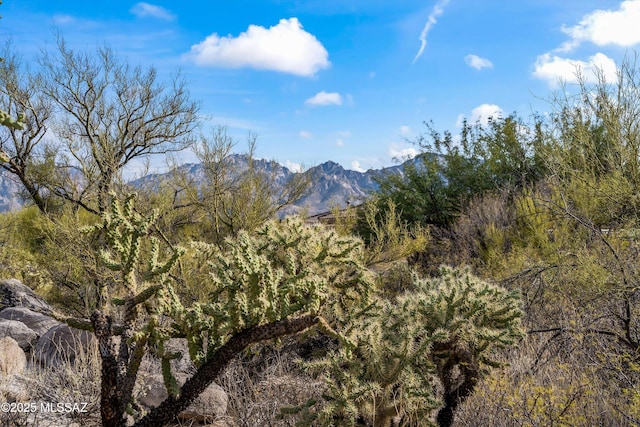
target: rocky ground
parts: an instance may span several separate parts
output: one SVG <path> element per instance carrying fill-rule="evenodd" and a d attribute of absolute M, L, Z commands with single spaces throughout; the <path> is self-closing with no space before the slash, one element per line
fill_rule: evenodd
<path fill-rule="evenodd" d="M 0 426 L 99 426 L 100 363 L 95 340 L 92 333 L 73 328 L 55 319 L 52 307 L 39 297 L 29 288 L 16 279 L 0 280 Z M 228 396 L 220 386 L 213 384 L 186 410 L 180 414 L 180 425 L 208 425 L 218 427 L 235 425 L 227 414 Z M 141 368 L 136 391 L 137 400 L 144 410 L 155 407 L 167 397 L 158 361 L 147 359 Z M 175 361 L 173 367 L 179 382 L 185 382 L 193 370 L 184 341 L 174 340 L 169 344 L 184 355 Z"/>

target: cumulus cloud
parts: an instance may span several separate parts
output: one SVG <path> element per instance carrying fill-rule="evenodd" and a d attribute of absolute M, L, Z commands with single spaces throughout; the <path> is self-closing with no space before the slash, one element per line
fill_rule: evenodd
<path fill-rule="evenodd" d="M 359 172 L 366 172 L 366 170 L 361 166 L 359 161 L 355 160 L 351 162 L 351 169 L 356 171 Z"/>
<path fill-rule="evenodd" d="M 231 68 L 241 68 L 246 67 L 264 70 L 269 70 L 310 77 L 314 75 L 320 70 L 329 67 L 328 52 L 316 37 L 304 30 L 296 17 L 288 19 L 281 19 L 277 25 L 267 28 L 255 25 L 249 25 L 248 30 L 235 37 L 230 36 L 222 37 L 215 33 L 207 37 L 204 41 L 192 46 L 190 52 L 187 56 L 198 65 Z"/>
<path fill-rule="evenodd" d="M 401 126 L 400 127 L 400 135 L 405 136 L 409 136 L 411 131 L 409 126 L 403 125 Z"/>
<path fill-rule="evenodd" d="M 602 76 L 607 81 L 615 81 L 617 74 L 617 68 L 615 61 L 602 53 L 598 53 L 588 58 L 588 61 L 564 58 L 547 53 L 539 56 L 536 61 L 533 74 L 537 78 L 547 81 L 551 87 L 557 86 L 561 80 L 568 83 L 574 83 L 578 81 L 578 76 L 580 76 L 587 82 L 594 82 L 598 80 L 598 76 Z"/>
<path fill-rule="evenodd" d="M 389 146 L 389 154 L 393 159 L 404 160 L 413 158 L 419 154 L 419 150 L 414 147 L 409 147 L 403 144 L 398 143 L 394 142 Z"/>
<path fill-rule="evenodd" d="M 168 10 L 160 6 L 159 6 L 144 2 L 139 2 L 134 5 L 130 10 L 130 14 L 131 13 L 138 17 L 151 17 L 163 20 L 170 21 L 174 20 L 175 16 Z"/>
<path fill-rule="evenodd" d="M 497 118 L 503 116 L 503 111 L 498 105 L 494 104 L 485 104 L 480 105 L 472 110 L 471 115 L 471 122 L 474 123 L 479 122 L 483 125 L 486 125 L 490 117 Z"/>
<path fill-rule="evenodd" d="M 484 126 L 488 124 L 490 118 L 495 118 L 502 117 L 504 114 L 502 109 L 498 105 L 485 103 L 478 106 L 474 108 L 471 112 L 470 118 L 468 120 L 470 124 L 474 124 L 478 123 Z M 456 126 L 461 127 L 464 119 L 466 115 L 460 114 L 457 119 Z"/>
<path fill-rule="evenodd" d="M 309 139 L 313 136 L 311 132 L 304 130 L 303 130 L 299 132 L 299 137 L 305 139 Z"/>
<path fill-rule="evenodd" d="M 287 168 L 291 171 L 294 172 L 298 173 L 299 172 L 303 172 L 304 170 L 303 166 L 299 163 L 294 162 L 287 160 L 284 165 Z"/>
<path fill-rule="evenodd" d="M 312 97 L 306 100 L 304 104 L 316 106 L 341 105 L 342 105 L 343 101 L 342 97 L 339 93 L 335 92 L 328 93 L 323 90 Z"/>
<path fill-rule="evenodd" d="M 423 53 L 425 49 L 427 42 L 427 36 L 433 27 L 437 22 L 437 18 L 443 14 L 445 8 L 449 2 L 449 0 L 439 0 L 436 4 L 432 10 L 422 31 L 419 37 L 421 44 L 419 49 L 413 61 L 414 64 Z"/>
<path fill-rule="evenodd" d="M 472 54 L 469 54 L 464 58 L 467 65 L 478 70 L 485 68 L 492 68 L 493 66 L 492 62 L 488 59 Z"/>
<path fill-rule="evenodd" d="M 584 42 L 590 42 L 598 46 L 608 46 L 631 47 L 640 43 L 640 8 L 640 0 L 625 0 L 620 3 L 619 10 L 596 10 L 584 16 L 577 25 L 571 27 L 563 26 L 561 30 L 569 36 L 570 40 L 564 43 L 558 50 L 566 52 L 575 48 Z"/>

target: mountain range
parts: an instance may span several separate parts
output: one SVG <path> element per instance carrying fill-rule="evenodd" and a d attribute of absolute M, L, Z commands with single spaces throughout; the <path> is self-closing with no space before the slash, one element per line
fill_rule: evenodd
<path fill-rule="evenodd" d="M 262 159 L 253 159 L 254 167 L 258 170 L 266 173 L 273 177 L 273 183 L 276 187 L 284 185 L 297 174 L 302 173 L 307 174 L 310 178 L 310 185 L 305 195 L 295 202 L 294 206 L 288 208 L 285 212 L 290 213 L 304 209 L 308 215 L 313 215 L 327 211 L 334 207 L 344 207 L 347 203 L 358 204 L 370 193 L 377 189 L 378 185 L 373 178 L 387 173 L 402 173 L 403 164 L 381 169 L 373 169 L 363 172 L 345 169 L 339 163 L 328 161 L 302 172 L 294 172 L 279 163 Z M 19 196 L 20 184 L 2 170 L 0 174 L 0 212 L 16 209 L 22 205 Z M 178 167 L 191 180 L 197 183 L 204 179 L 202 164 L 185 164 Z M 237 154 L 232 154 L 225 159 L 232 167 L 231 169 L 240 173 L 247 170 L 249 158 L 245 155 Z M 163 174 L 150 174 L 130 182 L 134 187 L 155 182 L 168 177 L 168 173 Z"/>

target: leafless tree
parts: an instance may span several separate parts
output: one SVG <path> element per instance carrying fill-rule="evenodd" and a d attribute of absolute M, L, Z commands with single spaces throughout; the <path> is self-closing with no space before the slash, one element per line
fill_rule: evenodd
<path fill-rule="evenodd" d="M 123 169 L 133 161 L 157 154 L 165 154 L 185 149 L 195 141 L 194 132 L 197 125 L 199 105 L 191 99 L 185 80 L 177 72 L 167 85 L 159 81 L 156 68 L 133 67 L 127 62 L 118 58 L 110 48 L 102 47 L 93 52 L 75 51 L 67 45 L 62 37 L 58 35 L 56 53 L 44 52 L 39 60 L 42 71 L 41 78 L 43 94 L 54 107 L 54 122 L 52 128 L 60 148 L 56 160 L 61 172 L 55 181 L 49 183 L 53 193 L 93 213 L 103 212 L 107 206 L 108 194 L 121 183 Z"/>
<path fill-rule="evenodd" d="M 23 60 L 12 48 L 12 43 L 8 42 L 4 47 L 2 54 L 3 59 L 0 63 L 0 107 L 11 117 L 20 116 L 22 126 L 6 126 L 0 128 L 0 150 L 4 155 L 4 161 L 0 163 L 0 168 L 20 181 L 24 190 L 24 197 L 31 200 L 41 211 L 46 212 L 48 203 L 43 178 L 51 175 L 53 164 L 53 153 L 46 145 L 44 139 L 48 129 L 47 125 L 52 115 L 52 106 L 50 101 L 40 92 L 42 80 L 27 68 Z"/>

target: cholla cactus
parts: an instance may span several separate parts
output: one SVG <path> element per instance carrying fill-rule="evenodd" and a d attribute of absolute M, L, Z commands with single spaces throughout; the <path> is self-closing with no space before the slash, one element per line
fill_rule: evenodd
<path fill-rule="evenodd" d="M 512 345 L 525 335 L 520 325 L 521 310 L 519 294 L 481 280 L 471 274 L 468 268 L 462 269 L 442 267 L 440 277 L 433 279 L 417 279 L 415 282 L 418 298 L 413 301 L 415 313 L 414 321 L 424 323 L 425 332 L 434 338 L 430 356 L 436 365 L 436 371 L 444 389 L 442 399 L 444 405 L 436 416 L 439 427 L 452 425 L 455 408 L 472 393 L 484 369 L 500 365 L 492 357 L 494 350 Z M 399 298 L 399 303 L 405 303 L 416 297 L 409 295 Z"/>
<path fill-rule="evenodd" d="M 398 425 L 427 426 L 433 423 L 432 412 L 442 404 L 437 401 L 434 386 L 439 378 L 444 390 L 442 400 L 444 404 L 437 416 L 438 426 L 450 426 L 456 406 L 471 393 L 480 377 L 483 368 L 497 365 L 491 358 L 493 350 L 511 345 L 522 336 L 519 319 L 521 315 L 518 295 L 474 277 L 468 270 L 443 267 L 440 277 L 431 279 L 414 278 L 415 290 L 399 296 L 393 301 L 380 301 L 375 311 L 360 319 L 360 324 L 353 329 L 356 348 L 351 353 L 341 349 L 324 360 L 308 365 L 311 371 L 325 375 L 328 388 L 327 401 L 317 409 L 310 405 L 285 412 L 306 412 L 305 417 L 309 425 L 354 425 L 363 421 L 368 425 L 379 426 Z"/>
<path fill-rule="evenodd" d="M 91 316 L 91 323 L 99 342 L 102 361 L 102 388 L 101 413 L 103 426 L 125 426 L 125 411 L 133 412 L 132 393 L 141 359 L 149 351 L 161 358 L 163 375 L 169 396 L 161 405 L 139 420 L 135 426 L 165 425 L 190 404 L 214 380 L 230 361 L 252 343 L 298 333 L 314 325 L 341 338 L 331 327 L 350 320 L 347 314 L 366 304 L 371 284 L 368 273 L 362 264 L 362 247 L 359 239 L 343 237 L 323 228 L 307 226 L 299 218 L 268 222 L 253 235 L 241 231 L 236 238 L 227 240 L 223 251 L 202 243 L 193 245 L 210 256 L 212 291 L 209 302 L 184 306 L 173 290 L 167 274 L 183 251 L 174 247 L 166 261 L 160 262 L 160 243 L 148 235 L 156 218 L 155 212 L 146 218 L 134 211 L 134 196 L 129 196 L 121 205 L 115 197 L 101 224 L 89 229 L 104 232 L 108 247 L 98 253 L 100 259 L 108 268 L 121 274 L 125 294 L 115 300 L 113 310 L 120 309 L 124 323 L 116 326 L 111 315 L 98 310 Z M 168 363 L 178 355 L 165 351 L 165 342 L 172 337 L 187 337 L 190 354 L 199 370 L 179 388 Z M 148 254 L 142 251 L 145 239 L 151 240 Z M 119 344 L 113 335 L 120 335 Z"/>
<path fill-rule="evenodd" d="M 210 358 L 230 336 L 248 328 L 306 314 L 330 319 L 332 325 L 339 319 L 344 322 L 355 307 L 366 303 L 371 285 L 368 273 L 362 263 L 362 246 L 360 241 L 352 237 L 345 237 L 325 228 L 305 225 L 300 218 L 287 218 L 281 222 L 275 221 L 268 222 L 254 234 L 242 231 L 234 238 L 228 238 L 223 249 L 201 243 L 193 244 L 196 249 L 210 253 L 211 279 L 213 290 L 207 303 L 198 303 L 188 307 L 183 307 L 175 297 L 165 300 L 172 302 L 166 306 L 166 311 L 176 323 L 175 327 L 189 339 L 191 357 L 197 365 Z M 320 322 L 324 329 L 328 328 L 327 322 Z M 206 336 L 207 348 L 203 348 Z"/>

